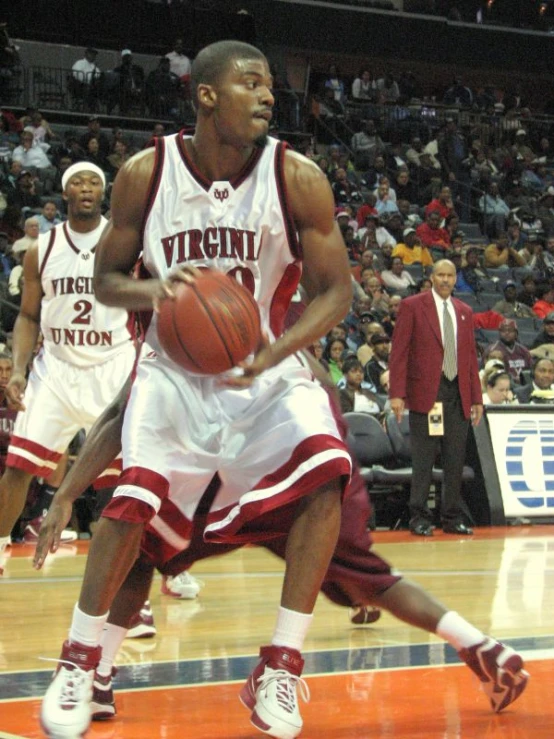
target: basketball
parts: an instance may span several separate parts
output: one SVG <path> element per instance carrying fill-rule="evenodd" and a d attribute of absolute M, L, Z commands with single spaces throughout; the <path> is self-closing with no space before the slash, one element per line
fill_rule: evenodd
<path fill-rule="evenodd" d="M 195 373 L 214 375 L 224 372 L 235 366 L 258 348 L 261 333 L 259 309 L 251 293 L 233 279 L 220 272 L 212 270 L 203 270 L 201 276 L 193 284 L 175 283 L 175 299 L 162 300 L 158 317 L 157 330 L 160 344 L 171 359 L 185 369 Z"/>

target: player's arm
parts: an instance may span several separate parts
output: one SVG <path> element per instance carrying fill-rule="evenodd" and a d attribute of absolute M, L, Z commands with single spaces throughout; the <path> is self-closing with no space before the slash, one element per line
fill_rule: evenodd
<path fill-rule="evenodd" d="M 334 198 L 327 178 L 315 164 L 293 152 L 287 152 L 285 163 L 285 176 L 288 195 L 303 252 L 303 275 L 302 284 L 308 296 L 309 304 L 299 320 L 281 337 L 271 345 L 265 342 L 249 365 L 243 364 L 244 375 L 226 380 L 227 384 L 242 386 L 248 385 L 256 375 L 319 339 L 344 318 L 350 309 L 352 301 L 352 286 L 347 251 L 338 227 L 334 219 Z"/>
<path fill-rule="evenodd" d="M 287 152 L 285 163 L 285 175 L 289 199 L 303 252 L 303 272 L 302 285 L 307 293 L 309 304 L 298 321 L 273 345 L 279 356 L 277 361 L 307 346 L 325 335 L 331 328 L 344 319 L 350 309 L 353 297 L 349 261 L 342 236 L 334 218 L 335 202 L 327 178 L 315 164 L 294 152 Z"/>
<path fill-rule="evenodd" d="M 38 246 L 34 245 L 26 253 L 23 265 L 23 284 L 22 295 L 19 313 L 14 325 L 13 338 L 13 371 L 6 390 L 6 395 L 10 404 L 17 410 L 26 410 L 22 401 L 26 384 L 27 368 L 34 352 L 40 329 L 40 321 L 41 303 L 43 294 L 38 261 Z"/>
<path fill-rule="evenodd" d="M 134 156 L 120 169 L 114 182 L 111 199 L 111 218 L 102 235 L 96 251 L 94 277 L 94 289 L 97 300 L 107 305 L 121 307 L 131 310 L 149 310 L 156 307 L 158 301 L 172 296 L 171 281 L 153 280 L 136 280 L 131 276 L 131 272 L 142 250 L 141 232 L 154 164 L 154 149 L 147 149 Z M 186 271 L 182 270 L 172 276 L 172 280 L 186 279 Z"/>
<path fill-rule="evenodd" d="M 121 433 L 126 405 L 131 382 L 129 378 L 115 399 L 105 410 L 97 420 L 88 434 L 84 444 L 54 497 L 47 515 L 42 523 L 32 565 L 38 570 L 42 567 L 49 551 L 55 552 L 59 545 L 62 532 L 70 520 L 73 503 L 81 494 L 109 465 L 121 451 Z"/>

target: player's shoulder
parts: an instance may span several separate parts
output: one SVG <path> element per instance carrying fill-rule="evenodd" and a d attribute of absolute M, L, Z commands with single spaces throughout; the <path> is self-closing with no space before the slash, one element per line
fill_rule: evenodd
<path fill-rule="evenodd" d="M 314 161 L 287 146 L 285 152 L 284 159 L 285 175 L 289 174 L 318 180 L 327 181 L 327 178 L 321 169 Z"/>
<path fill-rule="evenodd" d="M 307 208 L 312 213 L 333 205 L 334 201 L 330 184 L 326 176 L 316 163 L 299 153 L 286 148 L 284 158 L 284 181 L 292 203 L 293 212 L 298 206 L 305 213 Z"/>

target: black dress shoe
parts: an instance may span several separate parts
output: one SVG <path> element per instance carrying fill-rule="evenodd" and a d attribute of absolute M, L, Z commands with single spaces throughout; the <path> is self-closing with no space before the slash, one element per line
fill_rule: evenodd
<path fill-rule="evenodd" d="M 444 524 L 442 528 L 444 533 L 452 534 L 465 535 L 473 535 L 473 530 L 461 522 L 457 522 L 459 523 Z"/>
<path fill-rule="evenodd" d="M 410 531 L 413 535 L 420 536 L 428 537 L 433 536 L 433 528 L 431 524 L 426 522 L 419 522 L 414 525 L 410 525 Z"/>

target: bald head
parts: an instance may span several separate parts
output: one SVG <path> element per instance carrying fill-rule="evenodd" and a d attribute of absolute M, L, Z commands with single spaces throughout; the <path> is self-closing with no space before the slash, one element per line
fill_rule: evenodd
<path fill-rule="evenodd" d="M 433 290 L 439 295 L 442 300 L 448 299 L 453 292 L 456 281 L 456 269 L 454 264 L 448 259 L 442 259 L 434 264 L 431 280 L 433 286 Z"/>

